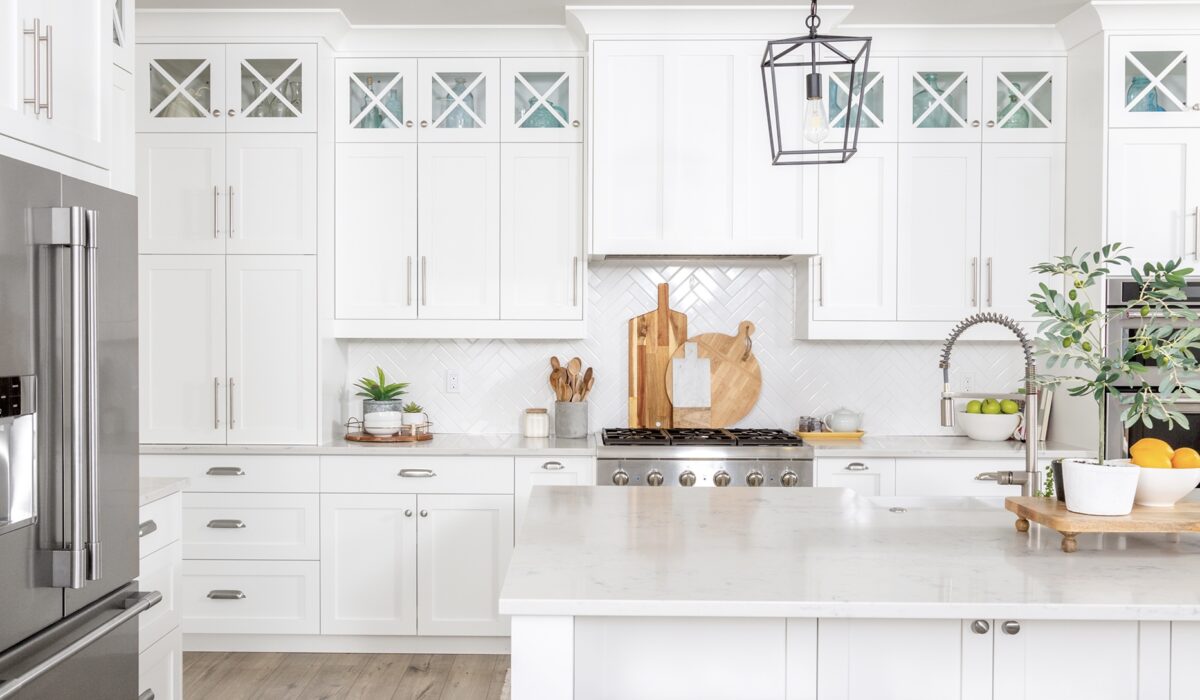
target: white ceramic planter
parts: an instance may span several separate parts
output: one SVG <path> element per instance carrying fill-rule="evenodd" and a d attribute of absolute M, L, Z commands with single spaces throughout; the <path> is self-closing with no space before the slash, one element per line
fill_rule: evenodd
<path fill-rule="evenodd" d="M 395 435 L 399 430 L 403 420 L 400 408 L 402 404 L 401 400 L 383 401 L 363 400 L 363 430 L 370 435 L 379 436 L 388 436 Z"/>
<path fill-rule="evenodd" d="M 422 412 L 418 413 L 412 413 L 406 412 L 402 414 L 402 423 L 404 426 L 421 425 L 427 423 L 427 418 L 426 414 Z"/>
<path fill-rule="evenodd" d="M 1133 465 L 1127 460 L 1111 460 L 1103 465 L 1074 459 L 1063 459 L 1064 488 L 1067 510 L 1081 514 L 1103 516 L 1117 516 L 1128 515 L 1132 510 L 1142 468 Z"/>

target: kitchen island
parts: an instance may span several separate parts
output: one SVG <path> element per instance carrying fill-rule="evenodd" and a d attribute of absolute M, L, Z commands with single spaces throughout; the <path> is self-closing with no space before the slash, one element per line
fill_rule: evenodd
<path fill-rule="evenodd" d="M 536 489 L 500 597 L 500 612 L 512 616 L 513 700 L 679 698 L 851 698 L 1054 698 L 1200 698 L 1200 539 L 1196 536 L 1080 536 L 1077 554 L 1063 555 L 1057 534 L 1035 527 L 1029 535 L 1015 532 L 1013 517 L 994 502 L 977 499 L 865 499 L 842 489 L 681 489 L 548 487 Z"/>

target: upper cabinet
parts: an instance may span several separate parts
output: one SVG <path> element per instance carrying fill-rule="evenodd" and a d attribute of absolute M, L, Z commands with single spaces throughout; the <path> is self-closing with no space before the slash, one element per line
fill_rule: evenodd
<path fill-rule="evenodd" d="M 305 132 L 316 131 L 316 101 L 315 94 L 316 52 L 314 45 L 260 44 L 207 45 L 203 44 L 143 44 L 138 47 L 136 74 L 139 98 L 138 113 L 138 130 L 144 132 Z"/>
<path fill-rule="evenodd" d="M 1192 127 L 1200 125 L 1200 70 L 1194 67 L 1200 54 L 1200 36 L 1155 35 L 1151 36 L 1114 36 L 1110 38 L 1108 75 L 1109 113 L 1110 125 L 1114 127 Z"/>
<path fill-rule="evenodd" d="M 135 36 L 134 32 L 135 18 L 135 5 L 134 0 L 106 0 L 112 5 L 112 25 L 113 63 L 131 74 L 134 70 L 135 54 Z"/>
<path fill-rule="evenodd" d="M 433 142 L 498 142 L 500 130 L 499 59 L 483 58 L 436 58 L 418 61 L 418 82 L 417 111 L 419 118 L 419 140 Z"/>
<path fill-rule="evenodd" d="M 902 82 L 900 141 L 980 141 L 982 112 L 981 98 L 982 62 L 978 57 L 940 57 L 936 58 L 904 58 L 899 61 L 900 78 Z"/>
<path fill-rule="evenodd" d="M 501 126 L 504 140 L 512 142 L 582 142 L 582 58 L 544 58 L 522 59 L 501 59 Z"/>
<path fill-rule="evenodd" d="M 826 87 L 825 94 L 827 98 L 831 133 L 836 134 L 850 121 L 851 125 L 858 121 L 860 143 L 883 142 L 895 142 L 898 137 L 897 89 L 899 68 L 898 59 L 870 57 L 868 69 L 857 83 L 852 82 L 852 74 L 847 70 L 829 70 L 825 71 Z"/>
<path fill-rule="evenodd" d="M 335 81 L 335 105 L 336 137 L 338 142 L 413 142 L 417 137 L 415 118 L 416 106 L 417 60 L 402 58 L 345 58 L 336 60 Z"/>
<path fill-rule="evenodd" d="M 1109 133 L 1108 188 L 1108 240 L 1132 246 L 1131 256 L 1137 264 L 1183 258 L 1190 264 L 1200 259 L 1200 135 L 1195 129 L 1115 129 Z"/>
<path fill-rule="evenodd" d="M 1062 142 L 1066 140 L 1066 59 L 1062 57 L 1003 57 L 983 59 L 983 76 L 982 91 L 984 128 L 983 137 L 984 142 Z"/>

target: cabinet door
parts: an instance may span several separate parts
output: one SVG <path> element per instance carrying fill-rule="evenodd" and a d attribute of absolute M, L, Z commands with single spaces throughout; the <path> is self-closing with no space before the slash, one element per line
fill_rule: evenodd
<path fill-rule="evenodd" d="M 947 58 L 904 58 L 899 60 L 901 110 L 900 141 L 977 142 L 981 137 L 981 60 L 977 58 Z"/>
<path fill-rule="evenodd" d="M 896 486 L 896 460 L 886 459 L 829 459 L 817 460 L 814 465 L 814 476 L 815 486 L 847 488 L 862 496 L 895 496 Z"/>
<path fill-rule="evenodd" d="M 1057 700 L 1068 697 L 1101 700 L 1122 700 L 1138 697 L 1139 633 L 1138 622 L 1007 620 L 995 620 L 994 647 L 994 700 Z M 1055 659 L 1055 663 L 1046 663 L 1049 658 Z"/>
<path fill-rule="evenodd" d="M 544 458 L 518 457 L 515 461 L 515 533 L 519 534 L 524 520 L 531 490 L 534 486 L 593 485 L 595 478 L 595 461 L 588 457 L 548 457 Z"/>
<path fill-rule="evenodd" d="M 440 59 L 421 59 L 418 63 L 418 84 L 417 103 L 420 120 L 419 139 L 424 142 L 499 142 L 500 131 L 499 59 L 463 58 L 444 58 Z"/>
<path fill-rule="evenodd" d="M 182 253 L 199 254 L 224 254 L 226 249 L 227 224 L 225 183 L 226 165 L 225 135 L 221 134 L 138 134 L 136 172 L 138 200 L 139 252 L 158 254 Z"/>
<path fill-rule="evenodd" d="M 845 163 L 821 168 L 820 177 L 819 237 L 821 254 L 815 260 L 812 318 L 819 321 L 834 320 L 896 320 L 896 302 L 897 144 L 861 144 L 858 153 Z"/>
<path fill-rule="evenodd" d="M 956 321 L 976 311 L 979 303 L 980 249 L 980 195 L 981 147 L 977 144 L 899 144 L 898 257 L 897 315 L 900 321 L 921 320 Z"/>
<path fill-rule="evenodd" d="M 323 634 L 415 635 L 417 631 L 417 497 L 409 494 L 322 494 L 321 499 L 321 628 Z"/>
<path fill-rule="evenodd" d="M 35 64 L 40 68 L 40 59 L 43 55 L 34 39 L 23 34 L 26 30 L 33 29 L 36 19 L 39 29 L 46 19 L 44 2 L 40 0 L 14 0 L 0 4 L 0 44 L 5 47 L 4 61 L 0 61 L 0 133 L 15 138 L 33 143 L 37 142 L 39 128 L 43 128 L 32 104 L 26 104 L 26 100 L 33 100 L 35 96 L 34 88 Z M 43 83 L 38 81 L 39 98 Z"/>
<path fill-rule="evenodd" d="M 868 70 L 857 84 L 851 86 L 851 72 L 834 69 L 825 71 L 826 87 L 831 133 L 836 136 L 849 119 L 852 125 L 857 118 L 859 124 L 858 143 L 896 142 L 898 138 L 899 103 L 897 86 L 900 82 L 898 59 L 870 57 Z"/>
<path fill-rule="evenodd" d="M 134 88 L 132 75 L 118 66 L 112 66 L 110 70 L 112 81 L 112 111 L 108 143 L 110 150 L 110 188 L 133 195 L 137 195 L 136 182 L 136 170 L 137 152 L 134 120 Z"/>
<path fill-rule="evenodd" d="M 981 247 L 983 266 L 982 308 L 1008 315 L 1019 320 L 1033 321 L 1034 309 L 1027 299 L 1040 282 L 1054 283 L 1049 277 L 1036 275 L 1030 271 L 1034 265 L 1062 255 L 1065 235 L 1064 203 L 1065 197 L 1065 143 L 985 145 L 983 149 Z"/>
<path fill-rule="evenodd" d="M 316 254 L 317 203 L 316 134 L 230 134 L 226 137 L 226 176 L 227 206 L 229 211 L 227 252 L 231 254 Z"/>
<path fill-rule="evenodd" d="M 49 142 L 41 144 L 55 151 L 107 169 L 109 153 L 108 141 L 110 116 L 112 48 L 110 40 L 111 15 L 106 2 L 79 3 L 74 0 L 47 0 L 49 31 L 52 27 L 52 34 L 45 46 L 46 55 L 43 65 L 48 111 Z"/>
<path fill-rule="evenodd" d="M 582 102 L 583 58 L 513 58 L 501 60 L 500 105 L 502 139 L 507 142 L 583 142 L 582 122 L 583 108 Z"/>
<path fill-rule="evenodd" d="M 177 256 L 143 255 L 139 259 L 139 378 L 140 440 L 144 443 L 224 444 L 226 439 L 223 393 L 225 377 L 225 258 L 221 256 Z"/>
<path fill-rule="evenodd" d="M 228 258 L 228 364 L 229 444 L 311 444 L 315 442 L 317 422 L 316 329 L 316 284 L 315 259 L 310 256 L 239 256 Z"/>
<path fill-rule="evenodd" d="M 962 697 L 963 656 L 961 620 L 820 619 L 818 627 L 817 697 L 844 700 L 877 700 L 883 698 L 931 698 L 945 699 Z"/>
<path fill-rule="evenodd" d="M 1062 142 L 1066 140 L 1066 57 L 1021 57 L 1017 58 L 983 58 L 983 78 L 982 82 L 984 131 L 982 140 L 989 142 Z"/>
<path fill-rule="evenodd" d="M 1114 36 L 1110 38 L 1108 84 L 1110 125 L 1114 127 L 1200 127 L 1200 70 L 1193 68 L 1200 53 L 1200 38 L 1187 35 L 1178 36 L 1163 35 L 1159 36 Z"/>
<path fill-rule="evenodd" d="M 420 317 L 430 319 L 499 319 L 500 144 L 431 144 L 419 148 L 418 227 Z"/>
<path fill-rule="evenodd" d="M 415 116 L 416 108 L 417 63 L 415 59 L 379 58 L 345 58 L 335 60 L 335 106 L 336 138 L 337 142 L 410 142 L 416 140 Z"/>
<path fill-rule="evenodd" d="M 160 639 L 139 655 L 138 664 L 138 685 L 139 697 L 149 697 L 155 700 L 183 700 L 182 685 L 182 633 L 177 629 Z M 147 696 L 147 691 L 153 694 Z"/>
<path fill-rule="evenodd" d="M 224 132 L 226 121 L 225 84 L 224 66 L 226 49 L 224 45 L 184 44 L 139 44 L 136 49 L 137 65 L 135 70 L 137 102 L 137 128 L 139 132 Z"/>
<path fill-rule="evenodd" d="M 415 291 L 417 248 L 417 146 L 413 144 L 339 144 L 336 149 L 335 198 L 335 299 L 337 319 L 414 319 L 417 315 Z"/>
<path fill-rule="evenodd" d="M 504 636 L 509 634 L 509 618 L 498 614 L 498 597 L 513 546 L 513 497 L 506 495 L 422 495 L 417 498 L 420 518 L 418 525 L 418 631 L 420 635 L 443 636 Z"/>
<path fill-rule="evenodd" d="M 895 495 L 909 497 L 966 497 L 999 498 L 1007 496 L 1020 496 L 1020 486 L 1002 486 L 990 481 L 985 482 L 974 479 L 978 474 L 1000 470 L 1025 471 L 1024 462 L 1020 459 L 995 460 L 946 459 L 898 459 L 895 464 Z"/>
<path fill-rule="evenodd" d="M 582 319 L 584 273 L 582 251 L 582 146 L 578 144 L 506 144 L 501 145 L 500 253 L 501 257 L 501 319 Z"/>
<path fill-rule="evenodd" d="M 121 68 L 131 75 L 134 71 L 135 59 L 135 0 L 107 0 L 112 7 L 112 40 L 113 64 Z"/>
<path fill-rule="evenodd" d="M 232 132 L 316 132 L 316 46 L 307 44 L 231 44 L 226 47 L 226 79 L 227 129 Z"/>
<path fill-rule="evenodd" d="M 1200 192 L 1200 133 L 1187 129 L 1154 130 L 1148 129 L 1122 129 L 1109 131 L 1108 240 L 1132 246 L 1131 256 L 1136 264 L 1164 261 L 1181 257 L 1194 262 L 1200 242 Z"/>

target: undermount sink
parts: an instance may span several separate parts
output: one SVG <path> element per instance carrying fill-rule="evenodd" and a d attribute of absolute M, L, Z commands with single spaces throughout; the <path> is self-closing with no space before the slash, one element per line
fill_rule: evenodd
<path fill-rule="evenodd" d="M 1004 509 L 1004 497 L 955 497 L 951 496 L 943 497 L 894 497 L 879 496 L 875 497 L 863 497 L 859 499 L 871 507 L 882 509 L 901 509 L 905 510 L 926 509 L 976 510 L 989 510 Z"/>

